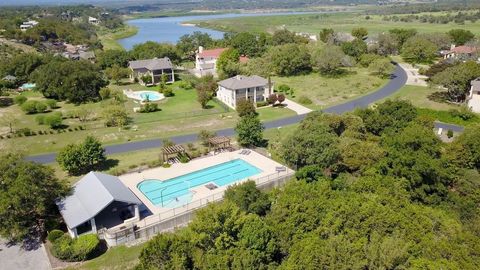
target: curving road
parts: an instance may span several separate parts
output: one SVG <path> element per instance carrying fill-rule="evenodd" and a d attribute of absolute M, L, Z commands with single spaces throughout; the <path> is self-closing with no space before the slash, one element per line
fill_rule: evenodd
<path fill-rule="evenodd" d="M 370 104 L 383 99 L 389 96 L 404 86 L 407 80 L 407 74 L 401 67 L 397 65 L 395 70 L 389 83 L 380 89 L 374 92 L 351 101 L 324 109 L 323 111 L 328 113 L 341 114 L 359 108 L 365 108 Z M 162 139 L 153 139 L 149 140 L 105 146 L 106 154 L 111 154 L 122 153 L 160 147 L 162 144 Z M 264 123 L 265 128 L 268 129 L 276 128 L 297 123 L 304 119 L 306 115 L 298 115 L 296 116 L 290 117 Z M 55 161 L 56 153 L 48 153 L 50 154 L 45 154 L 27 157 L 27 160 L 34 161 L 40 163 L 51 163 Z M 186 135 L 176 136 L 170 138 L 175 144 L 181 144 L 196 141 L 197 139 L 197 134 L 190 134 Z M 435 127 L 440 127 L 458 132 L 462 131 L 464 127 L 441 123 L 435 123 Z M 228 128 L 217 131 L 217 134 L 223 136 L 234 136 L 234 128 Z"/>

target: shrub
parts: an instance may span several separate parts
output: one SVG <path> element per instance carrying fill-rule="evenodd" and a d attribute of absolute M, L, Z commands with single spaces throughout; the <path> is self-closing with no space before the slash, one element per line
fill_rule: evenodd
<path fill-rule="evenodd" d="M 190 159 L 187 154 L 180 154 L 178 157 L 179 161 L 182 163 L 187 163 L 191 160 Z"/>
<path fill-rule="evenodd" d="M 164 96 L 166 97 L 170 97 L 174 96 L 174 94 L 172 90 L 173 89 L 167 88 L 166 87 L 163 91 Z"/>
<path fill-rule="evenodd" d="M 26 101 L 21 105 L 21 109 L 28 114 L 33 114 L 37 112 L 36 107 L 36 103 L 39 101 Z"/>
<path fill-rule="evenodd" d="M 31 136 L 32 134 L 32 133 L 31 129 L 27 128 L 20 128 L 22 129 L 17 129 L 16 131 L 16 135 L 23 136 L 21 135 L 26 136 Z"/>
<path fill-rule="evenodd" d="M 193 89 L 193 86 L 191 82 L 187 81 L 180 81 L 178 84 L 179 87 L 186 90 L 190 90 Z"/>
<path fill-rule="evenodd" d="M 139 112 L 142 113 L 146 113 L 155 112 L 159 110 L 158 105 L 159 104 L 153 103 L 147 103 L 142 106 L 141 107 Z"/>
<path fill-rule="evenodd" d="M 15 96 L 13 99 L 14 103 L 18 105 L 21 105 L 27 101 L 27 98 L 26 97 L 22 95 L 17 95 L 19 96 Z"/>
<path fill-rule="evenodd" d="M 110 98 L 111 94 L 111 92 L 110 88 L 101 88 L 99 91 L 100 98 L 103 100 L 105 100 L 109 98 Z"/>
<path fill-rule="evenodd" d="M 44 124 L 48 125 L 53 129 L 60 127 L 62 124 L 62 116 L 60 112 L 45 116 L 44 120 Z"/>
<path fill-rule="evenodd" d="M 198 133 L 198 138 L 201 142 L 203 145 L 207 145 L 209 139 L 215 137 L 216 135 L 217 134 L 213 131 L 205 130 L 200 130 L 199 135 Z"/>
<path fill-rule="evenodd" d="M 277 102 L 277 95 L 275 94 L 270 94 L 267 99 L 267 101 L 268 103 L 273 105 L 274 104 Z"/>
<path fill-rule="evenodd" d="M 289 92 L 291 88 L 287 85 L 284 84 L 280 85 L 277 87 L 277 89 L 279 92 L 283 92 L 287 93 Z"/>
<path fill-rule="evenodd" d="M 71 239 L 66 233 L 58 238 L 53 242 L 52 250 L 52 254 L 56 257 L 63 260 L 70 261 L 83 261 L 92 258 L 98 247 L 100 242 L 96 234 L 90 234 L 82 235 L 75 239 Z"/>
<path fill-rule="evenodd" d="M 237 101 L 236 106 L 236 110 L 238 114 L 240 117 L 251 114 L 256 115 L 255 107 L 253 103 L 253 102 L 250 101 L 245 99 L 240 99 L 242 100 Z"/>
<path fill-rule="evenodd" d="M 65 234 L 63 231 L 55 229 L 55 230 L 50 231 L 48 234 L 47 238 L 51 243 L 55 243 L 54 242 Z"/>
<path fill-rule="evenodd" d="M 35 107 L 37 113 L 42 113 L 46 111 L 47 109 L 47 105 L 45 103 L 41 102 L 36 102 Z"/>
<path fill-rule="evenodd" d="M 37 124 L 42 125 L 45 123 L 45 116 L 43 115 L 39 115 L 35 117 L 35 122 L 36 120 Z"/>
<path fill-rule="evenodd" d="M 54 109 L 58 108 L 57 103 L 57 101 L 53 99 L 47 99 L 45 102 L 45 103 L 50 109 Z"/>
<path fill-rule="evenodd" d="M 280 93 L 277 97 L 278 103 L 280 104 L 285 101 L 285 95 L 281 94 Z"/>
<path fill-rule="evenodd" d="M 454 134 L 452 130 L 449 129 L 447 132 L 447 136 L 448 138 L 452 138 Z"/>
<path fill-rule="evenodd" d="M 464 106 L 462 106 L 459 110 L 453 109 L 449 111 L 451 115 L 451 116 L 460 118 L 463 120 L 467 121 L 475 117 L 475 115 L 468 107 Z"/>
<path fill-rule="evenodd" d="M 300 103 L 306 105 L 311 104 L 313 103 L 311 99 L 310 99 L 306 96 L 300 96 L 298 100 L 299 102 Z"/>
<path fill-rule="evenodd" d="M 260 101 L 262 102 L 257 102 L 256 105 L 258 107 L 264 107 L 268 105 L 269 105 L 269 103 L 265 101 Z"/>

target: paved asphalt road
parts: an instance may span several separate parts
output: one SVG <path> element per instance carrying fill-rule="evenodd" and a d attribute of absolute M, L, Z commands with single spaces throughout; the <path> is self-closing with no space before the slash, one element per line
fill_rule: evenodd
<path fill-rule="evenodd" d="M 382 88 L 372 93 L 354 100 L 327 108 L 323 111 L 325 112 L 339 114 L 353 110 L 356 108 L 365 108 L 370 104 L 389 96 L 404 86 L 407 80 L 407 75 L 401 67 L 397 66 L 390 82 Z M 122 153 L 160 147 L 162 144 L 162 139 L 153 139 L 143 141 L 123 143 L 123 144 L 105 146 L 106 154 L 111 154 Z M 267 130 L 297 123 L 304 119 L 306 115 L 298 115 L 291 117 L 263 123 Z M 45 154 L 27 157 L 27 159 L 33 161 L 41 163 L 51 163 L 55 161 L 56 153 L 51 153 L 49 154 Z M 181 144 L 191 142 L 197 140 L 197 134 L 190 134 L 188 135 L 183 135 L 169 138 L 176 144 Z M 456 132 L 462 131 L 464 127 L 441 123 L 434 123 L 437 128 L 451 129 Z M 233 128 L 229 128 L 217 131 L 217 134 L 223 136 L 233 136 L 234 132 Z"/>

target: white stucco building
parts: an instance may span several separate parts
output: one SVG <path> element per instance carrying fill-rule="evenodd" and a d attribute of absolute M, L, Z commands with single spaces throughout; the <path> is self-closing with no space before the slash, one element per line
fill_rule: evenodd
<path fill-rule="evenodd" d="M 468 100 L 468 107 L 470 107 L 471 108 L 473 112 L 480 113 L 480 78 L 477 78 L 471 82 L 471 89 L 469 93 Z"/>
<path fill-rule="evenodd" d="M 246 99 L 251 101 L 254 103 L 266 101 L 268 96 L 273 93 L 273 84 L 269 87 L 268 80 L 259 76 L 255 75 L 251 76 L 245 76 L 239 75 L 222 81 L 221 80 L 218 84 L 217 98 L 231 108 L 235 109 L 237 102 L 242 99 Z"/>

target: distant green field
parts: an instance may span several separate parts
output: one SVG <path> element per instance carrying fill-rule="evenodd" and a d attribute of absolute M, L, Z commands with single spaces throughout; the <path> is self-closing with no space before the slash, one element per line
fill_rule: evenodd
<path fill-rule="evenodd" d="M 336 31 L 349 32 L 354 28 L 360 26 L 365 27 L 372 33 L 381 33 L 393 28 L 414 28 L 421 32 L 446 32 L 451 29 L 458 28 L 469 30 L 478 35 L 480 34 L 480 21 L 473 23 L 467 22 L 463 25 L 454 23 L 444 24 L 437 24 L 414 22 L 401 22 L 383 21 L 381 16 L 370 15 L 370 19 L 366 20 L 366 15 L 359 13 L 336 13 L 332 14 L 308 14 L 294 15 L 272 16 L 244 17 L 240 18 L 218 19 L 202 21 L 193 21 L 190 23 L 195 23 L 202 27 L 215 29 L 223 31 L 241 32 L 244 31 L 261 32 L 265 31 L 270 32 L 283 28 L 286 28 L 292 31 L 301 32 L 317 33 L 323 28 L 332 28 Z"/>

